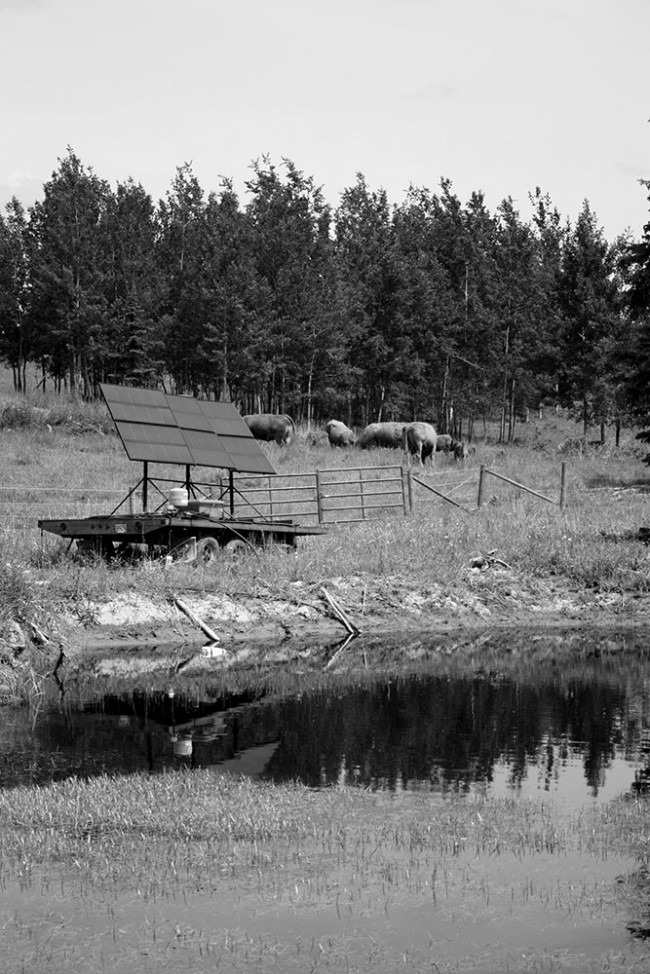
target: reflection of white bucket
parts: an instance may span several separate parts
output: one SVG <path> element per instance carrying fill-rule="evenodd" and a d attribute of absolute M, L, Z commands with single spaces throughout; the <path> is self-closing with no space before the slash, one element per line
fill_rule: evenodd
<path fill-rule="evenodd" d="M 168 497 L 170 504 L 177 508 L 187 507 L 188 503 L 188 491 L 184 488 L 174 488 L 169 491 L 169 495 Z"/>
<path fill-rule="evenodd" d="M 191 738 L 180 738 L 173 742 L 174 755 L 178 756 L 189 756 L 192 754 L 193 746 Z"/>

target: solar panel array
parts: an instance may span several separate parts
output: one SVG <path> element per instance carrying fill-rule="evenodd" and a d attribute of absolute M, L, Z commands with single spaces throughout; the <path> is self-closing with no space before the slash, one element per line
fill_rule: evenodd
<path fill-rule="evenodd" d="M 236 408 L 230 403 L 206 401 L 178 395 L 168 395 L 161 391 L 102 384 L 100 388 L 127 454 L 131 460 L 225 468 L 229 470 L 262 474 L 275 474 L 274 469 Z"/>

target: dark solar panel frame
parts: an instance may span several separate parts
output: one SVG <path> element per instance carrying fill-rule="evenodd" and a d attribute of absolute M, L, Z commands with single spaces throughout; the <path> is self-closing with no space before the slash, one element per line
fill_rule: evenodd
<path fill-rule="evenodd" d="M 176 395 L 169 395 L 161 391 L 111 385 L 101 383 L 100 389 L 129 459 L 136 461 L 180 464 L 222 468 L 234 471 L 263 474 L 275 474 L 275 470 L 234 405 L 230 403 L 207 401 Z"/>

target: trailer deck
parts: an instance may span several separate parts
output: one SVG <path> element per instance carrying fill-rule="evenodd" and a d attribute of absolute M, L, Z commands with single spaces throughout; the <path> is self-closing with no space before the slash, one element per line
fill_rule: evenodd
<path fill-rule="evenodd" d="M 76 542 L 80 551 L 95 553 L 109 559 L 131 553 L 134 546 L 147 555 L 168 554 L 183 556 L 195 545 L 196 557 L 205 563 L 210 563 L 218 557 L 221 548 L 233 551 L 245 546 L 266 547 L 273 544 L 295 547 L 299 537 L 325 534 L 326 528 L 314 525 L 298 525 L 291 521 L 269 521 L 264 519 L 219 517 L 199 512 L 174 510 L 169 512 L 99 515 L 80 518 L 38 520 L 38 525 L 42 530 Z"/>

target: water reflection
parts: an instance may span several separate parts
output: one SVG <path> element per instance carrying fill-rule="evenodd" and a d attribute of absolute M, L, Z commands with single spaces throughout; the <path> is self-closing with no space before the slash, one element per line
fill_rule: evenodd
<path fill-rule="evenodd" d="M 206 688 L 204 698 L 189 698 L 177 689 L 104 696 L 76 709 L 64 696 L 61 707 L 45 709 L 31 727 L 28 714 L 6 711 L 0 729 L 0 784 L 6 786 L 102 773 L 159 772 L 167 768 L 216 766 L 278 781 L 297 780 L 315 788 L 343 782 L 375 789 L 473 792 L 518 796 L 531 794 L 576 802 L 608 799 L 618 792 L 646 785 L 650 763 L 650 662 L 630 643 L 610 655 L 591 649 L 577 665 L 558 665 L 557 660 L 531 662 L 520 650 L 502 646 L 501 666 L 483 648 L 482 665 L 469 655 L 452 665 L 436 646 L 437 663 L 416 673 L 360 679 L 357 670 L 314 692 L 295 694 L 262 692 L 218 695 Z M 366 666 L 370 653 L 359 644 Z"/>
<path fill-rule="evenodd" d="M 519 794 L 524 786 L 543 792 L 557 791 L 564 775 L 569 775 L 583 797 L 597 797 L 605 785 L 608 771 L 621 761 L 628 788 L 635 777 L 632 763 L 647 755 L 642 726 L 636 718 L 629 694 L 618 685 L 571 680 L 565 686 L 552 682 L 525 684 L 483 677 L 463 679 L 419 676 L 352 690 L 342 694 L 324 693 L 281 703 L 282 743 L 266 771 L 275 781 L 295 777 L 312 786 L 342 782 L 382 789 L 430 789 L 444 792 L 497 789 L 503 794 Z"/>

